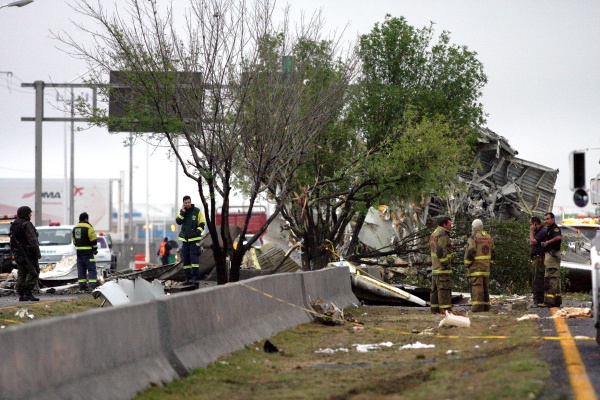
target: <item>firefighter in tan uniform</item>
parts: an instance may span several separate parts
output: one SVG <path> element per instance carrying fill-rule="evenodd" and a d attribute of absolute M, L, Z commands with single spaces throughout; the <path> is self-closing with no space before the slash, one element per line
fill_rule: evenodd
<path fill-rule="evenodd" d="M 451 311 L 452 306 L 451 301 L 451 250 L 450 233 L 452 225 L 452 221 L 449 217 L 444 217 L 439 220 L 437 229 L 431 235 L 429 240 L 432 263 L 432 283 L 430 301 L 431 313 L 443 313 L 447 311 Z"/>
<path fill-rule="evenodd" d="M 557 225 L 555 221 L 555 215 L 550 212 L 545 214 L 544 218 L 544 222 L 547 231 L 545 240 L 540 244 L 544 247 L 545 255 L 544 261 L 545 271 L 544 281 L 545 297 L 544 302 L 546 307 L 560 307 L 562 303 L 560 275 L 561 251 L 561 247 L 562 235 L 561 230 Z"/>
<path fill-rule="evenodd" d="M 468 270 L 468 277 L 471 287 L 472 312 L 484 312 L 490 310 L 490 299 L 489 288 L 490 266 L 495 258 L 494 241 L 490 234 L 483 230 L 483 222 L 479 219 L 475 219 L 472 223 L 472 234 L 468 239 L 464 257 L 465 266 Z"/>

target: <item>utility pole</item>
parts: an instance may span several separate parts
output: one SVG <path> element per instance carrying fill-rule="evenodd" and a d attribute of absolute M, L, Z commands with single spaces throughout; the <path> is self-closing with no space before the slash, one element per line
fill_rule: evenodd
<path fill-rule="evenodd" d="M 45 85 L 43 81 L 35 81 L 33 85 L 34 85 L 36 93 L 35 108 L 35 206 L 35 225 L 38 226 L 42 225 L 43 208 L 42 207 L 42 132 L 44 88 Z"/>
<path fill-rule="evenodd" d="M 75 118 L 73 109 L 70 118 L 66 118 L 44 117 L 44 93 L 45 87 L 62 88 L 72 88 L 81 87 L 93 89 L 93 109 L 96 110 L 97 106 L 97 88 L 87 84 L 82 84 L 68 83 L 64 84 L 50 83 L 46 83 L 43 81 L 36 81 L 33 83 L 22 83 L 20 87 L 31 87 L 35 88 L 36 95 L 35 102 L 35 117 L 22 117 L 20 121 L 28 121 L 35 122 L 35 214 L 35 225 L 42 225 L 43 212 L 42 205 L 42 141 L 42 123 L 46 121 L 51 122 L 69 122 L 73 124 L 76 122 L 89 122 L 89 118 Z M 73 197 L 73 180 L 71 183 L 71 200 Z M 71 202 L 71 215 L 73 215 L 73 205 Z M 73 159 L 71 173 L 73 174 Z M 71 144 L 73 147 L 73 140 Z"/>

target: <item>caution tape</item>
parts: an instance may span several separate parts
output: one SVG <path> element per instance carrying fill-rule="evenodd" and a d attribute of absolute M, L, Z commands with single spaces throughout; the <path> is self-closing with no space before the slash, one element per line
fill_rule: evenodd
<path fill-rule="evenodd" d="M 280 302 L 288 305 L 292 307 L 300 309 L 316 316 L 335 320 L 330 316 L 318 313 L 314 310 L 308 309 L 306 307 L 297 305 L 284 300 L 246 284 L 238 282 L 238 284 L 249 289 Z M 429 335 L 429 336 L 437 338 L 454 339 L 466 339 L 503 340 L 508 339 L 512 336 L 500 335 L 468 335 L 464 336 L 458 335 L 447 335 L 437 333 Z M 344 320 L 338 318 L 335 322 L 345 323 L 349 323 L 355 326 L 360 326 L 365 328 L 382 332 L 387 332 L 404 335 L 424 335 L 420 332 L 399 331 L 385 328 L 370 326 L 359 323 Z M 561 341 L 565 340 L 584 341 L 588 341 L 595 340 L 595 338 L 583 337 L 570 337 L 548 336 L 532 336 L 529 338 L 536 340 L 546 340 Z"/>
<path fill-rule="evenodd" d="M 14 320 L 0 320 L 0 321 L 5 322 L 7 322 L 15 324 L 24 324 L 23 322 Z"/>

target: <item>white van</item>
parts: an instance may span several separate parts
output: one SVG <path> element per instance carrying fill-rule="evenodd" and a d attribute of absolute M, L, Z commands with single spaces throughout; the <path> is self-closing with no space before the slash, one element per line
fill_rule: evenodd
<path fill-rule="evenodd" d="M 76 256 L 76 248 L 72 242 L 72 231 L 75 225 L 51 225 L 35 228 L 38 230 L 40 249 L 42 258 L 38 261 L 42 270 L 47 264 L 54 264 L 70 256 Z M 106 237 L 102 233 L 98 233 L 98 253 L 95 258 L 97 266 L 103 268 L 107 273 L 111 273 L 111 267 L 116 267 L 116 259 L 113 255 Z"/>
<path fill-rule="evenodd" d="M 72 241 L 72 230 L 75 225 L 51 225 L 49 226 L 45 226 L 37 227 L 39 244 L 42 258 L 38 261 L 42 270 L 46 264 L 54 264 L 69 256 L 76 255 L 76 249 Z"/>

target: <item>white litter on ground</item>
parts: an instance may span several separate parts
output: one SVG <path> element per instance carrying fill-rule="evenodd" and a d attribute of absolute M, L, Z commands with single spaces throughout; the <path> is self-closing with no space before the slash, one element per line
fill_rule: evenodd
<path fill-rule="evenodd" d="M 451 314 L 452 313 L 447 313 L 445 317 L 440 321 L 439 327 L 448 326 L 448 327 L 452 326 L 461 327 L 470 327 L 470 319 L 467 317 Z"/>
<path fill-rule="evenodd" d="M 26 308 L 22 308 L 15 313 L 15 316 L 22 318 L 29 317 L 27 318 L 33 319 L 34 317 L 34 315 L 33 314 L 29 314 L 27 309 Z"/>
<path fill-rule="evenodd" d="M 357 351 L 360 352 L 367 352 L 370 350 L 376 350 L 380 348 L 381 347 L 391 347 L 393 344 L 390 342 L 381 342 L 383 343 L 375 344 L 356 344 L 352 345 L 355 346 Z"/>
<path fill-rule="evenodd" d="M 521 317 L 517 318 L 517 321 L 520 321 L 534 319 L 540 319 L 539 315 L 535 314 L 526 314 Z"/>
<path fill-rule="evenodd" d="M 408 344 L 400 347 L 400 349 L 418 349 L 429 348 L 433 348 L 436 346 L 432 344 L 431 345 L 427 344 L 423 344 L 417 341 L 416 343 L 412 344 Z"/>
<path fill-rule="evenodd" d="M 347 352 L 350 351 L 346 348 L 341 348 L 335 349 L 327 348 L 323 349 L 319 348 L 319 349 L 315 351 L 315 353 L 322 354 L 333 354 L 337 352 Z"/>

